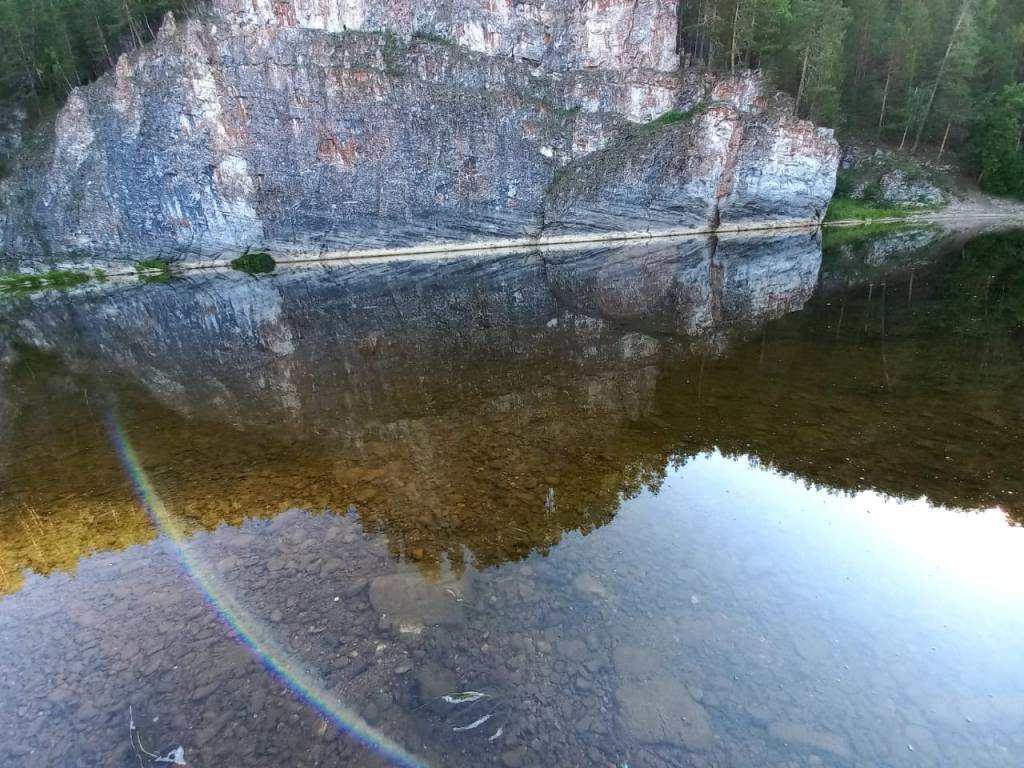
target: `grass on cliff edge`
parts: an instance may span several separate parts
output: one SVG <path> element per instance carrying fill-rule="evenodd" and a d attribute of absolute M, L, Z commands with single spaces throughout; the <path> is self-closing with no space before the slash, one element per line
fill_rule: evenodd
<path fill-rule="evenodd" d="M 448 46 L 453 46 L 457 45 L 453 40 L 438 34 L 429 31 L 419 30 L 412 33 L 412 38 L 417 40 Z"/>
<path fill-rule="evenodd" d="M 826 212 L 825 221 L 875 220 L 880 219 L 904 218 L 912 214 L 932 210 L 931 206 L 917 206 L 911 207 L 878 205 L 869 201 L 857 200 L 840 196 L 832 199 Z"/>
<path fill-rule="evenodd" d="M 13 274 L 0 274 L 0 294 L 11 295 L 20 295 L 43 290 L 63 290 L 87 283 L 94 279 L 102 279 L 99 274 L 66 270 L 56 270 L 45 273 Z"/>
<path fill-rule="evenodd" d="M 230 265 L 233 269 L 244 272 L 251 275 L 272 273 L 275 269 L 276 263 L 271 254 L 267 252 L 246 252 L 241 256 L 231 261 Z"/>
<path fill-rule="evenodd" d="M 864 241 L 882 235 L 916 230 L 917 228 L 912 223 L 900 221 L 901 222 L 875 222 L 856 225 L 831 227 L 822 230 L 822 240 L 823 248 L 830 249 Z"/>
<path fill-rule="evenodd" d="M 640 132 L 645 133 L 658 130 L 663 127 L 677 123 L 689 121 L 707 110 L 709 105 L 704 102 L 699 102 L 686 110 L 673 109 L 666 112 L 640 126 Z"/>
<path fill-rule="evenodd" d="M 142 282 L 157 283 L 169 282 L 172 276 L 170 263 L 162 259 L 147 259 L 137 262 L 135 266 L 139 277 Z"/>

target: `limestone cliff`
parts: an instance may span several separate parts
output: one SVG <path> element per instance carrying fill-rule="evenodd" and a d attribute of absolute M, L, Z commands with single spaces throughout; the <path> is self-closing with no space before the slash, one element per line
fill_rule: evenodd
<path fill-rule="evenodd" d="M 677 66 L 675 0 L 382 0 L 215 0 L 209 15 L 179 23 L 167 17 L 153 45 L 119 60 L 114 72 L 72 93 L 44 150 L 21 158 L 19 171 L 0 185 L 0 232 L 7 257 L 54 264 L 94 259 L 211 258 L 259 245 L 280 249 L 350 251 L 455 243 L 674 231 L 813 220 L 833 191 L 839 151 L 830 131 L 793 118 L 786 100 L 768 97 L 755 73 L 725 79 Z"/>

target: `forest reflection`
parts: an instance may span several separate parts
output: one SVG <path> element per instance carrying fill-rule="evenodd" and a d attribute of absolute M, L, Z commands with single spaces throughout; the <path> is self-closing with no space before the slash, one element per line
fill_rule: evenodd
<path fill-rule="evenodd" d="M 687 240 L 582 251 L 536 252 L 438 262 L 367 263 L 287 272 L 265 278 L 222 275 L 142 287 L 114 287 L 28 301 L 7 309 L 0 477 L 0 578 L 4 592 L 19 588 L 23 571 L 73 570 L 82 555 L 139 544 L 157 535 L 133 499 L 110 443 L 102 413 L 112 407 L 167 507 L 190 526 L 210 529 L 292 509 L 356 511 L 365 530 L 384 533 L 392 552 L 433 573 L 444 563 L 494 565 L 554 547 L 568 531 L 587 532 L 612 520 L 624 499 L 660 485 L 667 467 L 718 448 L 841 493 L 868 490 L 964 509 L 1001 507 L 1012 520 L 1024 520 L 1023 487 L 1014 459 L 1022 443 L 1020 315 L 1024 297 L 1021 235 L 990 236 L 922 259 L 893 257 L 878 268 L 859 245 L 844 242 L 822 253 L 818 239 L 800 233 L 767 239 Z"/>

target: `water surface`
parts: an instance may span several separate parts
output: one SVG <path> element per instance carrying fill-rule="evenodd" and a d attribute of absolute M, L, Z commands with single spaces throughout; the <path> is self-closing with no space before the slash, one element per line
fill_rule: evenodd
<path fill-rule="evenodd" d="M 180 747 L 188 765 L 1018 766 L 1024 750 L 1024 477 L 1019 466 L 1024 430 L 1021 321 L 1024 316 L 1024 237 L 1013 233 L 954 244 L 909 236 L 827 244 L 804 233 L 773 238 L 667 241 L 588 250 L 500 254 L 443 261 L 376 262 L 287 270 L 265 277 L 210 273 L 155 285 L 113 284 L 19 299 L 2 305 L 3 367 L 0 390 L 0 765 L 138 765 Z"/>

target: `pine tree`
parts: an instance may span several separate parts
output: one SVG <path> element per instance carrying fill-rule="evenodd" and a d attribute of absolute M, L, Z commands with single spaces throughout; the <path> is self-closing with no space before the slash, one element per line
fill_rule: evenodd
<path fill-rule="evenodd" d="M 795 112 L 834 125 L 839 118 L 839 104 L 844 72 L 843 61 L 843 44 L 851 12 L 838 0 L 796 0 L 793 7 L 793 21 L 790 27 L 790 47 L 799 59 L 799 74 L 797 78 Z"/>

